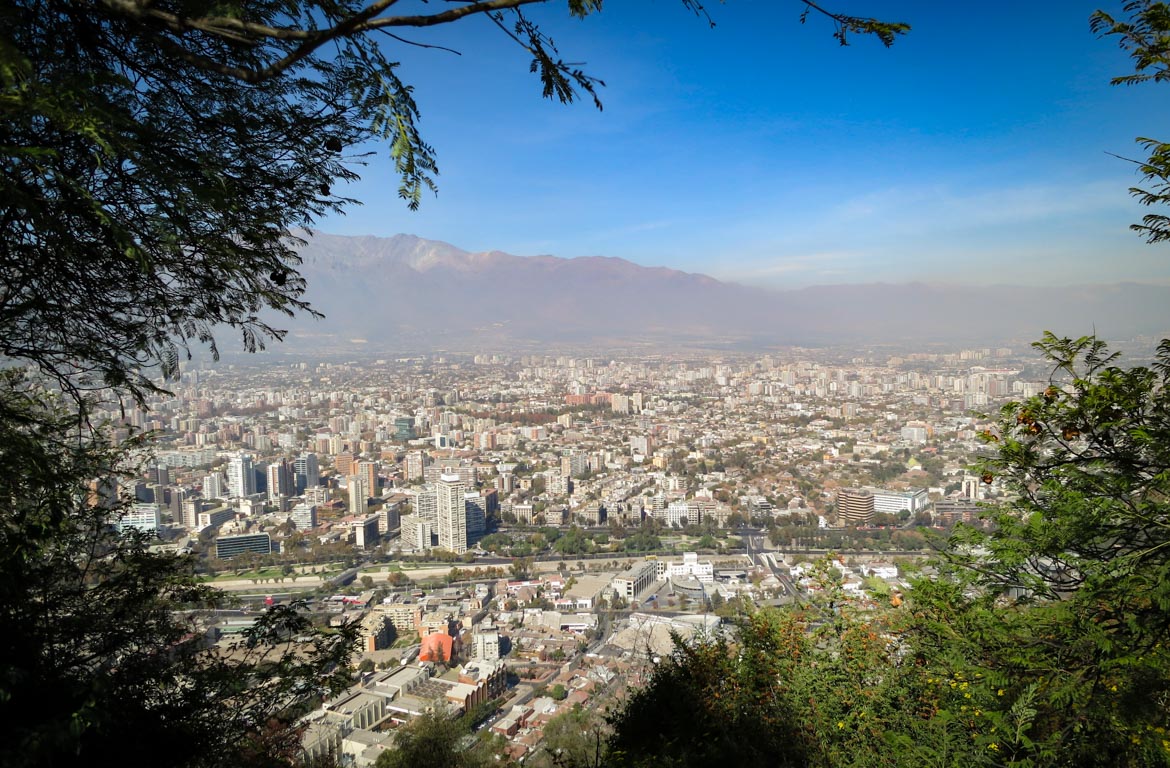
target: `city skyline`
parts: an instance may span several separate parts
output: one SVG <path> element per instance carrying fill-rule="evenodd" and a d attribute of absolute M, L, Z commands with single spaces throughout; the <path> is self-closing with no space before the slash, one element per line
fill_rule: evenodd
<path fill-rule="evenodd" d="M 857 2 L 839 10 L 910 22 L 914 29 L 887 50 L 876 40 L 856 36 L 846 49 L 835 44 L 828 21 L 798 22 L 800 5 L 760 8 L 750 3 L 713 6 L 714 30 L 682 9 L 610 8 L 586 20 L 540 19 L 565 56 L 605 82 L 602 113 L 585 102 L 566 107 L 542 102 L 522 52 L 495 34 L 488 21 L 410 38 L 457 49 L 462 55 L 404 47 L 400 75 L 416 86 L 424 136 L 438 151 L 440 193 L 412 214 L 399 199 L 390 162 L 378 157 L 344 193 L 365 203 L 318 223 L 323 232 L 387 236 L 402 232 L 446 241 L 471 251 L 498 249 L 521 255 L 615 256 L 648 266 L 665 266 L 756 286 L 789 288 L 832 283 L 895 282 L 1062 284 L 1170 280 L 1170 265 L 1127 228 L 1145 212 L 1126 191 L 1140 182 L 1132 164 L 1112 155 L 1141 157 L 1133 138 L 1153 134 L 1168 111 L 1148 86 L 1112 87 L 1108 80 L 1133 68 L 1114 40 L 1094 38 L 1087 25 L 1094 2 L 1014 8 L 1005 20 L 989 10 Z"/>

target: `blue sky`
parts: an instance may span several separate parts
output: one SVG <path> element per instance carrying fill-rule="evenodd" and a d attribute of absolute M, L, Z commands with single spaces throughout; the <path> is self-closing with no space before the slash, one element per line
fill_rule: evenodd
<path fill-rule="evenodd" d="M 394 50 L 402 78 L 415 86 L 424 136 L 439 153 L 439 194 L 411 213 L 396 197 L 397 182 L 384 151 L 345 192 L 365 203 L 318 224 L 327 233 L 387 235 L 405 232 L 475 250 L 498 249 L 521 255 L 617 256 L 645 265 L 663 265 L 749 284 L 785 288 L 827 283 L 906 282 L 1056 284 L 1170 280 L 1166 246 L 1148 246 L 1126 228 L 1144 212 L 1126 193 L 1138 180 L 1132 166 L 1107 154 L 1137 155 L 1134 136 L 1169 137 L 1167 86 L 1110 87 L 1108 78 L 1131 71 L 1129 60 L 1112 40 L 1096 39 L 1087 28 L 1092 10 L 1121 5 L 1070 1 L 950 3 L 889 0 L 824 0 L 833 9 L 910 22 L 914 29 L 888 50 L 875 40 L 856 38 L 847 49 L 837 45 L 828 22 L 811 17 L 802 27 L 798 0 L 732 0 L 710 7 L 714 30 L 672 0 L 610 1 L 603 12 L 581 21 L 569 18 L 562 3 L 532 11 L 567 60 L 584 62 L 586 71 L 604 80 L 602 113 L 585 101 L 566 107 L 543 99 L 525 53 L 482 18 L 412 33 L 411 39 L 458 48 L 463 56 L 408 47 Z"/>

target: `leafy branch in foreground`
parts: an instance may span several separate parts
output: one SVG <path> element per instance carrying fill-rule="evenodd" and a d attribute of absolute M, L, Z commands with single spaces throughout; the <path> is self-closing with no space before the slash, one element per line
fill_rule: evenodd
<path fill-rule="evenodd" d="M 1170 342 L 1161 342 L 1153 366 L 1124 367 L 1104 343 L 1093 337 L 1070 339 L 1047 335 L 1035 345 L 1052 365 L 1052 381 L 1041 394 L 1004 407 L 997 430 L 987 438 L 995 450 L 980 469 L 999 478 L 1011 495 L 1010 502 L 986 512 L 991 528 L 958 527 L 947 555 L 947 581 L 915 586 L 916 604 L 930 620 L 919 637 L 926 656 L 951 648 L 969 659 L 967 673 L 974 671 L 1010 705 L 1027 695 L 1030 723 L 1027 741 L 1013 746 L 1014 756 L 1041 764 L 1118 765 L 1166 764 L 1170 754 L 1163 743 L 1170 692 L 1170 390 Z M 996 706 L 1003 718 L 1012 710 Z"/>
<path fill-rule="evenodd" d="M 0 458 L 6 469 L 0 477 L 0 653 L 0 715 L 6 736 L 0 743 L 0 764 L 8 766 L 58 765 L 114 754 L 123 765 L 249 766 L 292 761 L 300 743 L 293 722 L 307 703 L 348 683 L 347 659 L 353 646 L 352 627 L 332 636 L 315 633 L 304 614 L 289 605 L 263 614 L 245 637 L 228 645 L 210 645 L 208 633 L 191 611 L 216 604 L 222 595 L 197 581 L 188 560 L 151 552 L 144 534 L 114 529 L 125 505 L 102 501 L 121 475 L 128 446 L 111 446 L 77 424 L 75 414 L 57 409 L 50 395 L 34 396 L 35 390 L 4 388 L 4 419 L 0 419 Z"/>
<path fill-rule="evenodd" d="M 1120 18 L 1099 9 L 1090 19 L 1090 28 L 1096 35 L 1114 37 L 1122 50 L 1129 54 L 1134 64 L 1134 73 L 1113 78 L 1113 84 L 1129 85 L 1170 82 L 1170 5 L 1154 0 L 1128 0 L 1122 7 L 1125 16 Z M 1149 154 L 1144 161 L 1132 160 L 1146 183 L 1144 187 L 1132 187 L 1129 192 L 1146 207 L 1170 205 L 1170 145 L 1157 139 L 1139 137 L 1135 141 Z M 1170 216 L 1154 213 L 1143 216 L 1142 223 L 1130 226 L 1151 244 L 1170 240 Z"/>

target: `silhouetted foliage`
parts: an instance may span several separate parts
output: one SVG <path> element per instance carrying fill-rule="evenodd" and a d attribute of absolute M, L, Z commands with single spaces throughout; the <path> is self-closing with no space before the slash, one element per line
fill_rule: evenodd
<path fill-rule="evenodd" d="M 96 434 L 79 428 L 75 413 L 57 411 L 50 394 L 34 401 L 31 389 L 0 388 L 8 418 L 0 420 L 0 504 L 4 505 L 0 528 L 0 651 L 0 714 L 5 736 L 0 742 L 0 765 L 15 766 L 61 765 L 115 757 L 123 765 L 264 765 L 291 760 L 300 744 L 292 723 L 308 702 L 348 684 L 345 664 L 353 641 L 352 632 L 318 635 L 296 605 L 269 609 L 237 642 L 218 646 L 188 610 L 213 605 L 221 595 L 196 581 L 187 560 L 149 552 L 147 537 L 131 529 L 119 534 L 113 526 L 124 507 L 99 503 L 92 479 L 117 479 L 125 461 L 125 446 L 107 447 Z M 26 409 L 30 415 L 23 422 L 15 416 Z"/>

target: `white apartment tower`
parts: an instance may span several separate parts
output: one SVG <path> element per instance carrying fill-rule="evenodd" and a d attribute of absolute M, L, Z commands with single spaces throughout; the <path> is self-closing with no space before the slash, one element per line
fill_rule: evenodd
<path fill-rule="evenodd" d="M 202 494 L 205 499 L 223 499 L 227 497 L 227 487 L 222 474 L 217 471 L 215 471 L 205 477 L 202 484 Z"/>
<path fill-rule="evenodd" d="M 370 493 L 367 477 L 365 473 L 360 473 L 347 476 L 347 486 L 349 498 L 349 506 L 350 514 L 360 515 L 364 515 Z"/>
<path fill-rule="evenodd" d="M 464 554 L 467 550 L 467 526 L 465 496 L 466 486 L 458 475 L 444 474 L 437 485 L 438 505 L 438 528 L 439 546 L 457 554 Z"/>
<path fill-rule="evenodd" d="M 436 488 L 433 484 L 428 484 L 418 491 L 413 500 L 414 512 L 419 515 L 420 519 L 429 525 L 432 531 L 438 531 L 438 494 Z"/>
<path fill-rule="evenodd" d="M 230 458 L 227 467 L 227 480 L 229 497 L 240 497 L 249 496 L 255 493 L 255 476 L 253 465 L 252 456 L 244 452 L 240 452 Z"/>

